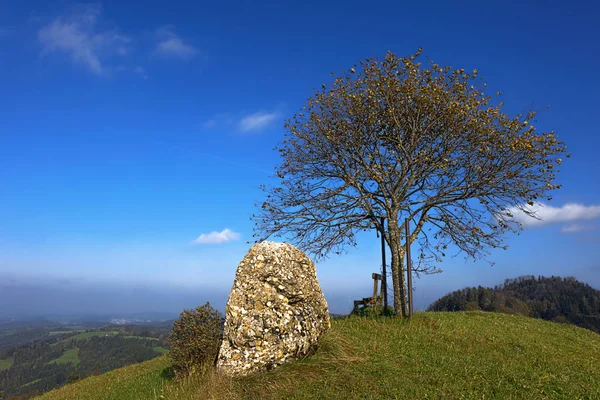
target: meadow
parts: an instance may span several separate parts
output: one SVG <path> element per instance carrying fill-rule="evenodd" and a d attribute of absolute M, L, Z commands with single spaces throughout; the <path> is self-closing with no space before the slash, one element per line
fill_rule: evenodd
<path fill-rule="evenodd" d="M 416 314 L 412 321 L 384 318 L 351 317 L 333 320 L 331 329 L 322 340 L 319 349 L 313 356 L 289 363 L 271 372 L 239 378 L 229 378 L 215 372 L 213 366 L 204 366 L 184 380 L 173 380 L 168 355 L 85 379 L 41 396 L 41 400 L 158 399 L 348 399 L 352 398 L 371 399 L 439 399 L 490 398 L 513 399 L 600 399 L 600 335 L 578 327 L 514 315 L 480 312 L 428 312 Z"/>

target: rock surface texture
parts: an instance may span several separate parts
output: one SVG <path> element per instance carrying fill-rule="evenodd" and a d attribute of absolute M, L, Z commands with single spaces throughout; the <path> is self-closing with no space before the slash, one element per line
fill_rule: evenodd
<path fill-rule="evenodd" d="M 303 252 L 290 244 L 269 242 L 263 242 L 253 246 L 238 266 L 234 283 L 227 303 L 223 342 L 220 349 L 217 364 L 219 370 L 229 375 L 244 375 L 255 372 L 269 370 L 289 360 L 305 356 L 315 349 L 321 336 L 330 326 L 328 307 L 317 279 L 315 265 Z"/>

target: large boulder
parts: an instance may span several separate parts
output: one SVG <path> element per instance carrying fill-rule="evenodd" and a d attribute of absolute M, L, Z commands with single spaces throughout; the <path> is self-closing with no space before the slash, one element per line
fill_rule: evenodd
<path fill-rule="evenodd" d="M 269 370 L 289 360 L 305 356 L 315 349 L 321 336 L 330 326 L 330 321 L 327 304 L 317 280 L 315 265 L 303 252 L 290 244 L 269 242 L 262 242 L 252 247 L 238 266 L 234 283 L 226 306 L 224 335 L 217 362 L 217 369 L 229 375 L 245 375 L 253 372 Z"/>

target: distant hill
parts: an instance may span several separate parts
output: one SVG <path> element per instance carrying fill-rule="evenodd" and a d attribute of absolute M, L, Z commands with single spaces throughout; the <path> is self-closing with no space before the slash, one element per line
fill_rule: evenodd
<path fill-rule="evenodd" d="M 350 317 L 332 320 L 332 326 L 313 356 L 287 364 L 268 373 L 233 379 L 217 373 L 211 368 L 200 369 L 197 373 L 182 381 L 173 381 L 170 362 L 166 356 L 81 380 L 43 395 L 39 400 L 120 400 L 161 399 L 171 400 L 226 399 L 522 399 L 600 399 L 600 393 L 600 335 L 581 328 L 513 315 L 477 312 L 433 313 L 416 313 L 412 321 L 395 319 Z"/>
<path fill-rule="evenodd" d="M 171 332 L 173 321 L 158 322 L 154 324 L 130 325 L 110 324 L 98 329 L 80 325 L 61 325 L 54 322 L 34 322 L 13 322 L 0 325 L 0 394 L 0 399 L 7 400 L 16 399 L 23 400 L 87 376 L 104 373 L 114 369 L 152 359 L 167 352 L 166 336 Z"/>
<path fill-rule="evenodd" d="M 479 287 L 467 288 L 453 292 L 442 297 L 436 301 L 429 307 L 429 311 L 471 311 L 476 310 L 502 312 L 512 314 L 520 314 L 526 316 L 564 323 L 570 323 L 600 333 L 600 291 L 573 278 L 524 276 L 516 279 L 507 279 L 504 284 L 493 288 Z"/>

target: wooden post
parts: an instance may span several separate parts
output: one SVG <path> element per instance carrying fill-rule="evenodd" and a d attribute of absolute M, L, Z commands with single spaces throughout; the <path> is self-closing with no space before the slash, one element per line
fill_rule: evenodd
<path fill-rule="evenodd" d="M 372 277 L 374 281 L 374 292 L 373 297 L 375 305 L 379 307 L 382 307 L 382 294 L 381 290 L 384 286 L 379 286 L 380 290 L 378 295 L 378 283 L 379 281 L 383 282 L 383 276 L 380 274 L 374 273 L 373 272 Z"/>
<path fill-rule="evenodd" d="M 375 298 L 377 297 L 378 285 L 378 281 L 375 275 L 377 274 L 373 274 L 374 287 L 373 288 L 373 298 Z"/>
<path fill-rule="evenodd" d="M 383 296 L 384 310 L 387 310 L 388 305 L 387 290 L 387 281 L 386 262 L 385 239 L 384 234 L 385 236 L 385 217 L 380 217 L 381 229 L 381 240 L 382 262 L 382 285 L 381 289 Z"/>
<path fill-rule="evenodd" d="M 408 292 L 409 314 L 409 318 L 412 318 L 413 312 L 413 304 L 412 281 L 412 274 L 411 261 L 410 248 L 411 244 L 410 233 L 409 220 L 407 219 L 405 220 L 406 236 L 406 245 L 407 267 L 407 278 Z"/>

